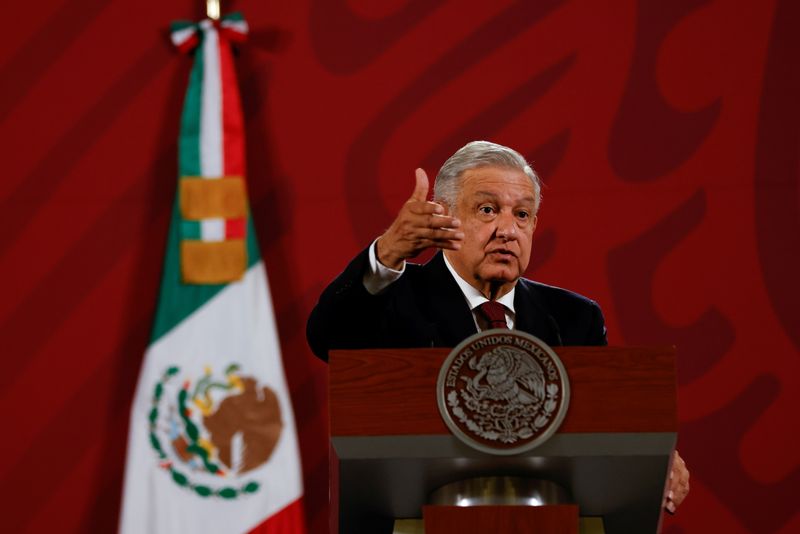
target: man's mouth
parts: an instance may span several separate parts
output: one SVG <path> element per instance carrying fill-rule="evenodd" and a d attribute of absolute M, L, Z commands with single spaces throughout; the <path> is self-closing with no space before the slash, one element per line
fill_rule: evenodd
<path fill-rule="evenodd" d="M 502 259 L 511 259 L 517 257 L 516 253 L 510 250 L 506 249 L 496 249 L 488 252 L 487 255 Z"/>

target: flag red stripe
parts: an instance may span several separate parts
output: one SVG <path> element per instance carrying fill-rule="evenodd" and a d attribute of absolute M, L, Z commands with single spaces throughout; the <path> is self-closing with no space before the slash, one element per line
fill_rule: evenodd
<path fill-rule="evenodd" d="M 280 511 L 270 517 L 252 530 L 248 534 L 295 534 L 305 532 L 306 530 L 302 498 L 294 501 Z"/>
<path fill-rule="evenodd" d="M 225 222 L 225 239 L 241 239 L 245 237 L 245 226 L 246 218 L 238 218 L 236 219 L 227 219 Z"/>
<path fill-rule="evenodd" d="M 176 46 L 181 53 L 187 53 L 197 47 L 199 43 L 199 36 L 195 33 L 182 42 L 176 45 Z"/>
<path fill-rule="evenodd" d="M 244 130 L 241 103 L 235 69 L 233 64 L 231 46 L 227 37 L 223 32 L 219 32 L 220 76 L 222 91 L 223 162 L 225 175 L 244 176 Z"/>

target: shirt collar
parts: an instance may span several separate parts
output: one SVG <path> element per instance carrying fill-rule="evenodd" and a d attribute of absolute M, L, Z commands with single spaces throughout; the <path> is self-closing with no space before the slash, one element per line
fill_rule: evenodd
<path fill-rule="evenodd" d="M 489 300 L 474 287 L 462 278 L 455 270 L 448 260 L 444 252 L 442 255 L 446 266 L 461 290 L 471 310 L 473 310 L 478 306 Z M 514 286 L 509 292 L 495 301 L 503 305 L 513 314 L 515 314 L 514 303 L 514 298 L 516 286 Z"/>

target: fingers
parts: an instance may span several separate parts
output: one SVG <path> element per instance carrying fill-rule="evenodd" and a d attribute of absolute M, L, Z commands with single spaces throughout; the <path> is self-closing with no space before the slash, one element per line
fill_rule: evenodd
<path fill-rule="evenodd" d="M 405 229 L 404 236 L 413 248 L 420 251 L 430 247 L 445 248 L 455 250 L 459 249 L 464 238 L 464 233 L 459 230 L 460 222 L 457 218 L 433 215 L 431 216 L 420 216 L 411 221 Z"/>
<path fill-rule="evenodd" d="M 431 242 L 429 246 L 440 246 L 440 244 L 447 244 L 445 245 L 453 244 L 460 248 L 460 244 L 464 237 L 464 233 L 447 229 L 430 229 L 421 233 L 420 237 Z"/>
<path fill-rule="evenodd" d="M 440 215 L 444 214 L 446 210 L 442 205 L 435 202 L 427 201 L 429 190 L 429 181 L 426 173 L 422 168 L 417 168 L 415 172 L 415 187 L 411 197 L 406 204 L 406 208 L 413 213 L 418 214 L 435 214 Z"/>
<path fill-rule="evenodd" d="M 690 475 L 685 463 L 676 450 L 675 453 L 672 472 L 673 473 L 672 482 L 679 492 L 679 495 L 675 497 L 681 499 L 675 504 L 680 504 L 680 503 L 689 491 L 689 483 Z"/>
<path fill-rule="evenodd" d="M 429 183 L 427 175 L 423 169 L 416 169 L 415 175 L 416 179 L 414 191 L 386 232 L 379 238 L 376 251 L 380 262 L 387 267 L 398 269 L 406 259 L 415 257 L 425 249 L 433 247 L 454 250 L 458 250 L 464 238 L 463 232 L 459 231 L 461 224 L 459 219 L 446 214 L 446 208 L 440 204 L 426 200 L 429 192 Z"/>
<path fill-rule="evenodd" d="M 462 239 L 438 237 L 434 237 L 430 238 L 420 238 L 414 241 L 414 248 L 421 251 L 430 248 L 436 248 L 452 250 L 459 250 L 461 247 Z"/>
<path fill-rule="evenodd" d="M 455 229 L 460 228 L 461 224 L 460 220 L 458 218 L 450 216 L 441 215 L 435 214 L 424 214 L 416 217 L 419 226 L 434 229 Z"/>
<path fill-rule="evenodd" d="M 432 202 L 422 202 L 409 200 L 406 204 L 405 208 L 409 214 L 409 220 L 418 227 L 435 228 L 457 228 L 461 226 L 460 220 L 455 216 L 444 215 L 445 209 L 442 205 Z"/>
<path fill-rule="evenodd" d="M 410 198 L 405 207 L 412 213 L 422 215 L 438 214 L 439 215 L 444 214 L 445 210 L 443 206 L 437 203 L 428 201 L 418 201 Z"/>
<path fill-rule="evenodd" d="M 689 472 L 684 461 L 680 456 L 677 451 L 675 451 L 670 475 L 669 488 L 664 507 L 669 512 L 673 514 L 686 497 L 690 488 L 689 482 L 690 476 Z"/>
<path fill-rule="evenodd" d="M 429 190 L 429 181 L 427 175 L 423 169 L 417 168 L 415 172 L 416 181 L 414 190 L 411 199 L 414 200 L 424 202 L 427 198 Z"/>

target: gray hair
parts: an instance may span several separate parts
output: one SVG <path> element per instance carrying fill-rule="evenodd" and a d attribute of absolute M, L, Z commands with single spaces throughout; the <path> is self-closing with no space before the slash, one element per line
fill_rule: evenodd
<path fill-rule="evenodd" d="M 534 190 L 534 214 L 538 212 L 541 200 L 541 183 L 537 174 L 519 152 L 505 146 L 486 141 L 474 141 L 467 144 L 454 153 L 442 166 L 436 178 L 434 185 L 434 200 L 445 204 L 452 209 L 456 206 L 456 202 L 461 188 L 461 178 L 464 173 L 469 170 L 482 167 L 496 167 L 517 169 L 522 171 L 531 179 Z"/>

